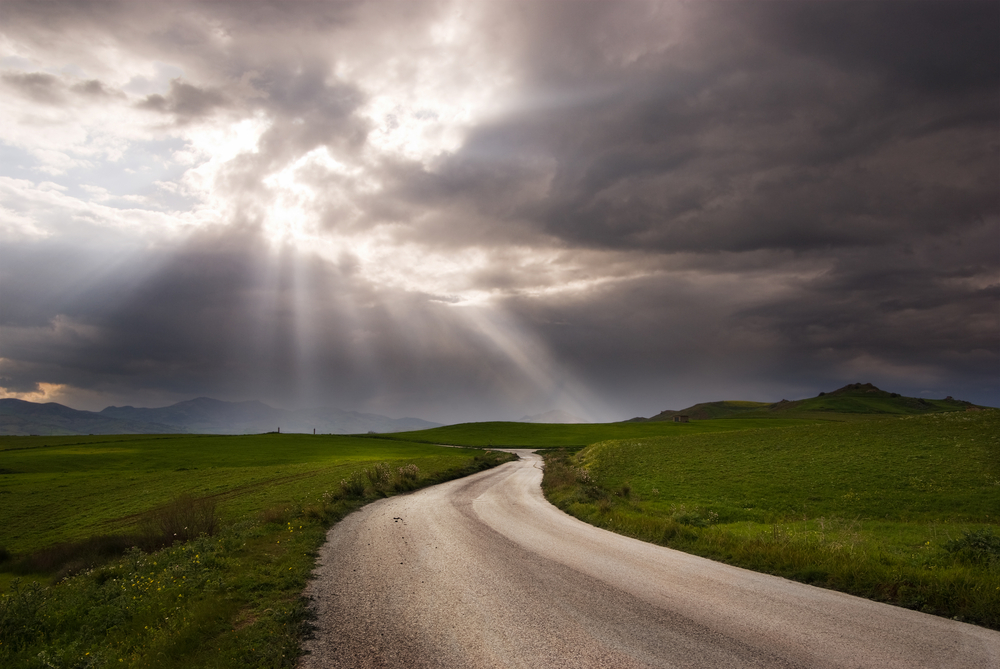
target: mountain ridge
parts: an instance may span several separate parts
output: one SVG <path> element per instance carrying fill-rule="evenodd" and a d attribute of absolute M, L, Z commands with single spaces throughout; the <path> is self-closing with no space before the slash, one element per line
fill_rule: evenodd
<path fill-rule="evenodd" d="M 397 418 L 332 408 L 318 408 L 294 410 L 277 409 L 259 401 L 229 402 L 206 397 L 201 397 L 158 408 L 139 408 L 131 406 L 109 406 L 99 412 L 78 410 L 56 403 L 35 403 L 12 398 L 0 399 L 0 435 L 153 434 L 178 433 L 205 434 L 247 434 L 279 431 L 291 433 L 347 434 L 408 431 L 440 426 L 440 424 L 411 417 Z"/>

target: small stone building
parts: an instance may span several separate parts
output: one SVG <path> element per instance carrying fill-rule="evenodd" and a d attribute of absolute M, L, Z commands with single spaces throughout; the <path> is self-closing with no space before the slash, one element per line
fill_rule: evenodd
<path fill-rule="evenodd" d="M 673 422 L 684 423 L 689 423 L 689 415 L 674 415 L 673 418 Z"/>

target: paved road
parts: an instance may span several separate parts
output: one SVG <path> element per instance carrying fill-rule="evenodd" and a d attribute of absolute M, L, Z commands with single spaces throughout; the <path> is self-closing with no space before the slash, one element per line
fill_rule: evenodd
<path fill-rule="evenodd" d="M 519 667 L 542 668 L 577 667 L 832 667 L 996 669 L 1000 666 L 1000 633 L 732 567 L 609 533 L 573 519 L 546 502 L 540 493 L 540 458 L 520 450 L 523 460 L 408 495 L 381 500 L 349 516 L 331 530 L 308 594 L 313 597 L 320 631 L 307 644 L 302 669 L 334 667 Z"/>

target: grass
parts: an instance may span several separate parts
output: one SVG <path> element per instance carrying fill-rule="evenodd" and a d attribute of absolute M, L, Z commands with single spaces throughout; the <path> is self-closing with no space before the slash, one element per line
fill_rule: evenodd
<path fill-rule="evenodd" d="M 358 438 L 303 435 L 202 437 L 176 436 L 0 438 L 0 497 L 6 514 L 0 536 L 0 667 L 294 667 L 302 638 L 310 628 L 302 592 L 327 529 L 346 514 L 371 500 L 471 473 L 513 458 L 507 454 Z"/>
<path fill-rule="evenodd" d="M 538 424 L 507 422 L 489 422 L 460 424 L 413 432 L 398 433 L 391 435 L 378 435 L 384 438 L 430 443 L 478 447 L 531 447 L 542 448 L 582 446 L 605 440 L 645 438 L 659 436 L 681 435 L 745 429 L 763 424 L 770 426 L 786 426 L 813 423 L 815 419 L 803 420 L 793 416 L 792 418 L 772 418 L 709 420 L 686 423 L 667 422 L 587 424 Z"/>
<path fill-rule="evenodd" d="M 721 561 L 883 601 L 1000 629 L 1000 410 L 985 410 L 796 425 L 600 442 L 577 452 L 549 452 L 547 459 L 544 486 L 547 497 L 564 511 L 601 527 Z"/>
<path fill-rule="evenodd" d="M 270 434 L 250 436 L 191 436 L 187 435 L 68 437 L 0 437 L 0 475 L 0 502 L 4 508 L 5 522 L 0 529 L 0 544 L 18 554 L 63 541 L 134 530 L 142 521 L 144 513 L 167 504 L 184 493 L 215 499 L 222 521 L 231 521 L 285 499 L 314 498 L 359 467 L 379 460 L 400 466 L 414 462 L 424 471 L 444 470 L 470 455 L 421 444 L 332 436 Z"/>

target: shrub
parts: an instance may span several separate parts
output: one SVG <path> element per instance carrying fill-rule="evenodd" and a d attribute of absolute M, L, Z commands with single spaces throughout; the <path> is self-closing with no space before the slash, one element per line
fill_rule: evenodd
<path fill-rule="evenodd" d="M 712 511 L 706 511 L 695 507 L 689 508 L 686 505 L 682 504 L 678 506 L 671 507 L 671 519 L 680 524 L 695 527 L 705 527 L 718 521 L 719 515 Z"/>
<path fill-rule="evenodd" d="M 994 535 L 990 528 L 963 532 L 962 538 L 947 541 L 944 548 L 964 562 L 979 564 L 988 564 L 994 562 L 1000 563 L 1000 536 Z"/>
<path fill-rule="evenodd" d="M 391 487 L 393 480 L 392 471 L 388 463 L 383 462 L 377 464 L 372 468 L 362 470 L 374 489 L 381 491 Z"/>
<path fill-rule="evenodd" d="M 10 587 L 10 593 L 0 595 L 0 642 L 12 649 L 20 650 L 44 635 L 44 626 L 42 620 L 42 610 L 46 600 L 41 586 L 37 583 L 33 583 L 26 587 L 21 587 L 19 579 L 14 579 Z"/>
<path fill-rule="evenodd" d="M 358 498 L 364 496 L 365 486 L 362 473 L 355 471 L 346 479 L 342 479 L 339 485 L 345 497 L 352 498 L 350 497 Z"/>

